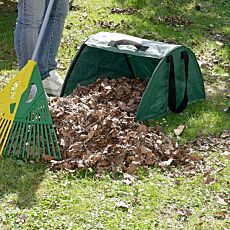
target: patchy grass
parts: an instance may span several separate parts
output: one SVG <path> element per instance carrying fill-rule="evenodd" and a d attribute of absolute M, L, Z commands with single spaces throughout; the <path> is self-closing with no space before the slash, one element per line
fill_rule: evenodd
<path fill-rule="evenodd" d="M 199 137 L 220 135 L 224 130 L 230 130 L 229 113 L 230 112 L 224 111 L 227 106 L 228 105 L 222 101 L 218 100 L 215 102 L 209 101 L 205 101 L 189 105 L 182 113 L 175 116 L 175 114 L 171 113 L 157 119 L 148 122 L 146 123 L 153 126 L 158 125 L 163 127 L 166 133 L 170 134 L 173 137 L 175 137 L 174 130 L 180 125 L 185 125 L 186 127 L 182 134 L 179 138 L 180 143 L 186 143 L 189 141 L 193 141 Z"/>
<path fill-rule="evenodd" d="M 229 199 L 229 161 L 221 157 L 218 152 L 205 152 L 200 154 L 204 159 L 199 170 L 174 167 L 166 169 L 153 168 L 149 170 L 140 169 L 136 180 L 129 185 L 122 177 L 112 179 L 109 175 L 99 181 L 91 171 L 74 173 L 58 172 L 51 172 L 45 165 L 33 164 L 7 159 L 0 159 L 0 229 L 136 229 L 207 229 L 220 230 L 230 228 L 228 207 L 227 203 Z M 230 2 L 222 0 L 216 1 L 202 0 L 198 1 L 152 0 L 111 0 L 107 1 L 97 0 L 74 0 L 66 22 L 64 34 L 58 56 L 59 62 L 59 71 L 65 76 L 69 65 L 78 48 L 89 35 L 101 31 L 109 31 L 120 32 L 151 39 L 183 44 L 192 48 L 199 60 L 204 74 L 208 101 L 190 105 L 181 115 L 169 114 L 155 121 L 151 121 L 151 125 L 161 124 L 167 132 L 173 136 L 173 130 L 179 125 L 184 123 L 187 127 L 179 140 L 183 143 L 201 136 L 216 135 L 229 128 L 229 113 L 224 111 L 229 105 L 229 63 L 230 53 L 229 32 Z M 15 1 L 0 1 L 0 84 L 5 84 L 7 80 L 14 75 L 17 68 L 15 53 L 13 47 L 13 37 L 16 15 L 16 6 Z M 172 15 L 190 20 L 193 22 L 189 26 L 166 23 L 164 18 Z M 119 7 L 123 8 L 134 7 L 139 11 L 131 15 L 123 14 L 111 14 L 111 8 Z M 111 22 L 113 26 L 109 28 L 99 26 L 98 21 L 106 21 Z"/>
<path fill-rule="evenodd" d="M 164 171 L 154 168 L 148 173 L 139 171 L 139 179 L 129 186 L 125 180 L 117 179 L 111 180 L 109 176 L 101 180 L 97 180 L 92 172 L 84 173 L 80 172 L 73 174 L 62 172 L 51 172 L 42 166 L 36 166 L 10 160 L 5 160 L 0 162 L 0 171 L 1 175 L 0 180 L 1 189 L 0 198 L 0 212 L 1 210 L 0 223 L 1 229 L 109 229 L 214 229 L 212 230 L 221 229 L 224 225 L 227 229 L 228 223 L 227 219 L 228 211 L 225 202 L 227 194 L 229 190 L 228 182 L 229 172 L 227 168 L 211 176 L 214 180 L 213 183 L 205 184 L 205 176 L 201 174 L 191 177 L 186 176 L 181 174 L 178 169 L 173 170 L 174 176 L 168 171 Z M 225 159 L 217 160 L 216 164 L 229 164 Z"/>

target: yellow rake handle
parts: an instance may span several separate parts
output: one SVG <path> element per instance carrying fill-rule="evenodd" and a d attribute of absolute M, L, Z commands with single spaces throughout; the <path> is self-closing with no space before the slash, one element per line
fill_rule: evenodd
<path fill-rule="evenodd" d="M 11 80 L 7 85 L 0 93 L 0 117 L 2 117 L 2 114 L 6 119 L 11 117 L 14 119 L 15 116 L 17 111 L 17 108 L 19 104 L 21 97 L 24 92 L 28 87 L 29 82 L 35 66 L 37 62 L 29 60 L 28 62 L 22 70 L 18 73 L 16 77 Z M 18 84 L 16 87 L 14 95 L 12 97 L 12 89 L 17 82 Z M 15 103 L 15 108 L 12 113 L 10 110 L 10 106 Z"/>
<path fill-rule="evenodd" d="M 7 85 L 0 93 L 0 156 L 1 156 L 7 140 L 16 115 L 17 111 L 20 101 L 22 95 L 28 87 L 32 73 L 37 62 L 29 60 L 25 67 L 18 73 L 16 77 L 11 80 Z M 12 90 L 14 86 L 17 83 L 14 95 L 12 97 Z M 11 111 L 11 105 L 15 105 L 13 111 Z"/>

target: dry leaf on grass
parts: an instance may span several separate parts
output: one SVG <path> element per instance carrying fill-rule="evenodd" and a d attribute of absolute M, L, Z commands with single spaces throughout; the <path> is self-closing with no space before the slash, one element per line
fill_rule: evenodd
<path fill-rule="evenodd" d="M 218 219 L 224 219 L 228 216 L 225 212 L 219 211 L 221 212 L 216 212 L 214 213 L 214 217 Z"/>
<path fill-rule="evenodd" d="M 172 163 L 174 159 L 172 158 L 169 159 L 169 160 L 161 162 L 160 164 L 159 162 L 159 166 L 163 167 L 167 167 L 168 166 L 172 164 L 170 163 Z"/>
<path fill-rule="evenodd" d="M 185 125 L 179 125 L 175 130 L 174 128 L 174 132 L 176 136 L 180 136 L 184 130 L 185 129 Z"/>
<path fill-rule="evenodd" d="M 46 155 L 42 155 L 42 159 L 46 161 L 50 161 L 56 159 L 52 156 Z"/>
<path fill-rule="evenodd" d="M 215 179 L 213 178 L 209 175 L 206 175 L 208 176 L 204 178 L 204 184 L 209 185 L 213 184 L 214 182 L 215 184 Z"/>
<path fill-rule="evenodd" d="M 226 151 L 221 154 L 221 155 L 227 159 L 230 160 L 230 152 L 228 151 Z"/>
<path fill-rule="evenodd" d="M 216 195 L 215 198 L 217 199 L 217 203 L 221 204 L 222 205 L 227 205 L 229 204 L 225 201 L 226 200 L 218 195 Z"/>
<path fill-rule="evenodd" d="M 198 162 L 202 160 L 202 157 L 200 156 L 195 155 L 191 155 L 190 157 L 189 155 L 189 159 L 194 162 Z"/>

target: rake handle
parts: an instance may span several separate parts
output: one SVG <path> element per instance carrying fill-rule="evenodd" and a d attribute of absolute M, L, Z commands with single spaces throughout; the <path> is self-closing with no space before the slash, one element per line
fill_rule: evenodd
<path fill-rule="evenodd" d="M 9 81 L 9 82 L 0 93 L 0 105 L 4 105 L 5 107 L 5 116 L 15 116 L 17 109 L 14 110 L 14 112 L 10 112 L 10 106 L 11 104 L 15 104 L 17 107 L 21 98 L 22 92 L 24 92 L 27 88 L 30 80 L 30 76 L 32 75 L 36 62 L 29 60 L 26 66 L 19 72 L 17 76 Z M 12 90 L 14 86 L 17 82 L 18 84 L 13 95 L 12 94 Z"/>
<path fill-rule="evenodd" d="M 41 43 L 43 37 L 48 23 L 50 14 L 54 3 L 54 0 L 50 0 L 45 15 L 40 31 L 38 37 L 35 47 L 32 57 L 32 59 L 30 60 L 36 61 L 36 59 Z"/>

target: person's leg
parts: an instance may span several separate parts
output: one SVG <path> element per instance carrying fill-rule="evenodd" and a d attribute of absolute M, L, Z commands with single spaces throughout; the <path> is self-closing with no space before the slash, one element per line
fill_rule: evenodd
<path fill-rule="evenodd" d="M 50 71 L 55 70 L 57 66 L 56 57 L 60 43 L 63 31 L 65 19 L 67 15 L 69 3 L 69 0 L 55 0 L 51 13 L 45 34 L 41 44 L 41 47 L 38 54 L 38 63 L 39 67 L 42 77 L 42 79 L 44 79 L 48 76 L 49 76 Z M 46 7 L 48 6 L 49 0 L 46 0 Z"/>
<path fill-rule="evenodd" d="M 46 0 L 19 0 L 18 3 L 18 16 L 16 26 L 14 44 L 15 42 L 15 47 L 18 60 L 19 68 L 20 69 L 22 69 L 25 65 L 29 59 L 31 59 L 37 39 L 41 24 L 44 16 Z"/>

